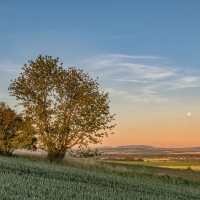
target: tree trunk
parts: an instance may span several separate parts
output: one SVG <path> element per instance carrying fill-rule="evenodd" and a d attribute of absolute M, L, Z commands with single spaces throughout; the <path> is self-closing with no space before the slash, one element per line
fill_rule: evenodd
<path fill-rule="evenodd" d="M 15 149 L 9 148 L 0 148 L 0 155 L 8 156 L 12 156 L 12 154 L 14 150 Z"/>
<path fill-rule="evenodd" d="M 65 155 L 66 152 L 62 152 L 56 151 L 58 152 L 48 152 L 48 153 L 47 157 L 50 162 L 60 162 L 64 159 Z"/>

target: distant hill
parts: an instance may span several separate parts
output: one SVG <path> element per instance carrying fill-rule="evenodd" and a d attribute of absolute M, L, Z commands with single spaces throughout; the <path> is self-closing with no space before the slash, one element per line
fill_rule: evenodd
<path fill-rule="evenodd" d="M 200 147 L 196 147 L 180 148 L 168 148 L 156 147 L 145 145 L 124 145 L 115 147 L 109 146 L 105 146 L 93 148 L 90 149 L 97 149 L 101 152 L 108 153 L 106 154 L 113 153 L 121 153 L 142 154 L 174 154 L 179 153 L 196 152 L 200 152 Z M 39 149 L 36 151 L 28 151 L 24 149 L 22 150 L 15 150 L 14 153 L 17 154 L 31 154 L 44 155 L 48 154 L 44 151 Z M 76 150 L 75 148 L 74 150 Z"/>
<path fill-rule="evenodd" d="M 156 148 L 156 147 L 144 145 L 128 145 L 126 146 L 118 146 L 115 148 L 136 148 L 143 149 L 152 148 Z"/>
<path fill-rule="evenodd" d="M 107 153 L 111 152 L 128 153 L 160 153 L 158 154 L 165 153 L 178 153 L 195 152 L 200 152 L 200 147 L 195 147 L 177 148 L 170 148 L 156 147 L 145 145 L 126 145 L 122 146 L 113 147 L 109 146 L 101 147 L 96 148 L 99 149 L 99 150 Z"/>

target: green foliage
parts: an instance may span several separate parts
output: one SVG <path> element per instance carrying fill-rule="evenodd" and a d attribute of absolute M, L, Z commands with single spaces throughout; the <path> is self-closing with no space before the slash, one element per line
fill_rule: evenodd
<path fill-rule="evenodd" d="M 0 154 L 3 155 L 12 155 L 14 149 L 18 149 L 23 148 L 27 149 L 34 150 L 36 149 L 35 145 L 36 139 L 33 135 L 33 130 L 26 120 L 22 118 L 22 116 L 17 114 L 14 110 L 13 110 L 4 102 L 0 102 Z"/>
<path fill-rule="evenodd" d="M 64 157 L 66 152 L 71 150 L 71 148 L 75 146 L 81 149 L 86 148 L 91 143 L 96 144 L 101 142 L 101 138 L 108 136 L 109 132 L 115 125 L 111 124 L 114 119 L 114 115 L 111 115 L 109 111 L 109 102 L 108 93 L 99 92 L 98 84 L 97 81 L 90 78 L 88 74 L 83 73 L 83 70 L 74 68 L 64 69 L 62 65 L 58 66 L 59 59 L 54 59 L 50 56 L 46 56 L 44 57 L 40 55 L 35 61 L 31 61 L 22 68 L 23 71 L 18 79 L 12 82 L 9 88 L 11 95 L 16 97 L 24 108 L 24 115 L 29 117 L 31 123 L 36 129 L 40 148 L 46 150 L 50 159 L 51 160 Z"/>
<path fill-rule="evenodd" d="M 99 151 L 98 150 L 98 149 L 93 150 L 89 149 L 86 150 L 78 152 L 78 155 L 82 158 L 87 158 L 96 157 L 101 155 Z"/>
<path fill-rule="evenodd" d="M 155 200 L 159 199 L 166 200 L 172 199 L 174 200 L 178 199 L 187 200 L 198 200 L 200 195 L 199 186 L 195 186 L 175 184 L 168 184 L 161 180 L 157 180 L 149 178 L 130 177 L 125 177 L 110 173 L 96 172 L 93 170 L 88 170 L 72 167 L 68 167 L 56 164 L 50 164 L 42 162 L 32 162 L 27 160 L 16 158 L 6 158 L 0 157 L 0 195 L 2 200 L 13 200 L 30 199 L 41 200 L 45 199 L 52 200 L 62 199 L 77 200 L 83 199 L 88 200 L 88 199 L 111 200 L 115 199 L 118 200 L 132 200 L 136 199 Z"/>

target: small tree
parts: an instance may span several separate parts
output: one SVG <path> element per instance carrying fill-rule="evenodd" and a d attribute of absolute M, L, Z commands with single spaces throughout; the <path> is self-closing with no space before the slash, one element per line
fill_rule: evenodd
<path fill-rule="evenodd" d="M 36 148 L 35 144 L 36 140 L 36 139 L 33 135 L 33 130 L 28 122 L 25 120 L 13 110 L 4 102 L 0 102 L 0 155 L 12 155 L 14 149 L 21 149 L 23 148 L 31 150 L 35 150 Z"/>
<path fill-rule="evenodd" d="M 109 102 L 108 93 L 99 92 L 97 81 L 90 78 L 88 74 L 83 73 L 83 70 L 77 69 L 75 68 L 63 69 L 62 64 L 58 66 L 59 59 L 54 59 L 50 56 L 46 56 L 44 57 L 40 55 L 35 61 L 29 61 L 29 65 L 25 64 L 22 68 L 23 71 L 18 79 L 12 82 L 9 88 L 11 95 L 16 97 L 24 108 L 24 114 L 30 118 L 32 124 L 36 129 L 40 148 L 47 151 L 50 160 L 57 159 L 62 159 L 67 151 L 71 151 L 71 148 L 75 146 L 81 149 L 86 148 L 91 143 L 96 144 L 100 142 L 103 137 L 108 136 L 107 130 L 111 130 L 115 125 L 111 124 L 114 119 L 114 115 L 111 115 L 109 111 Z"/>

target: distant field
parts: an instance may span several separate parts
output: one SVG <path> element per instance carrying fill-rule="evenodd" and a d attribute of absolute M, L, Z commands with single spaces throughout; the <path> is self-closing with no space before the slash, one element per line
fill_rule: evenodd
<path fill-rule="evenodd" d="M 188 169 L 188 167 L 189 167 L 194 170 L 200 170 L 200 162 L 191 162 L 177 161 L 161 160 L 157 160 L 157 159 L 155 160 L 151 159 L 143 162 L 129 161 L 111 161 L 112 162 L 128 164 L 135 165 L 142 165 L 147 166 L 168 168 L 179 169 Z M 106 161 L 109 162 L 110 162 L 110 161 Z"/>
<path fill-rule="evenodd" d="M 159 174 L 159 176 L 155 176 L 152 174 L 147 174 L 142 172 L 142 166 L 136 170 L 128 167 L 134 165 L 123 165 L 116 163 L 113 164 L 97 162 L 93 160 L 86 160 L 82 159 L 70 160 L 60 164 L 53 164 L 35 157 L 23 158 L 19 157 L 9 158 L 0 156 L 0 200 L 24 200 L 28 199 L 41 200 L 58 200 L 62 199 L 73 200 L 141 200 L 190 200 L 199 200 L 200 194 L 200 182 L 193 182 L 171 177 L 165 174 Z"/>
<path fill-rule="evenodd" d="M 200 171 L 200 166 L 191 165 L 189 166 L 182 166 L 184 165 L 176 166 L 172 166 L 168 165 L 170 166 L 158 166 L 161 167 L 165 168 L 178 169 L 189 169 L 197 171 Z"/>
<path fill-rule="evenodd" d="M 196 155 L 200 154 L 200 152 L 197 151 L 197 152 L 192 151 L 194 152 L 187 151 L 189 152 L 185 151 L 183 152 L 176 152 L 176 154 L 185 155 L 183 154 L 188 154 L 195 155 L 196 153 Z M 171 154 L 175 154 L 172 152 L 168 153 Z"/>

